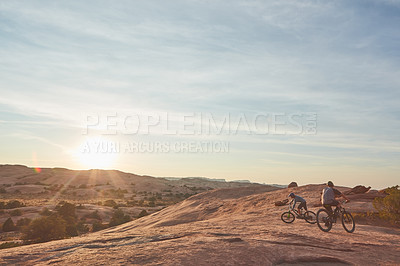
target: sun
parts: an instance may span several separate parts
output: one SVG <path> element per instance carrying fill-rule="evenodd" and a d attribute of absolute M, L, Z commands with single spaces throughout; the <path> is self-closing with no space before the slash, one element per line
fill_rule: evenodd
<path fill-rule="evenodd" d="M 118 143 L 106 139 L 104 138 L 99 137 L 95 138 L 88 138 L 80 145 L 75 153 L 75 157 L 76 157 L 78 161 L 83 167 L 93 169 L 108 169 L 114 166 L 118 156 L 119 150 Z"/>

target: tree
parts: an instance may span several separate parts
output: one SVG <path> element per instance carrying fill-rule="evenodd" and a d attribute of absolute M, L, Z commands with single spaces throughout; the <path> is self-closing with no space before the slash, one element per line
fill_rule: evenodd
<path fill-rule="evenodd" d="M 16 226 L 21 227 L 29 225 L 29 224 L 31 221 L 31 219 L 27 218 L 22 218 L 18 220 L 17 221 Z"/>
<path fill-rule="evenodd" d="M 131 217 L 129 215 L 125 215 L 123 211 L 119 209 L 115 210 L 117 211 L 114 211 L 113 215 L 109 223 L 109 227 L 114 226 L 125 223 L 131 221 Z"/>
<path fill-rule="evenodd" d="M 32 221 L 26 229 L 24 235 L 24 239 L 29 240 L 33 242 L 44 242 L 52 240 L 61 239 L 66 237 L 66 223 L 64 219 L 57 215 L 50 216 L 46 216 L 38 218 Z"/>
<path fill-rule="evenodd" d="M 10 218 L 8 218 L 4 223 L 2 227 L 2 229 L 4 232 L 8 232 L 15 231 L 16 229 L 16 227 L 12 219 Z"/>
<path fill-rule="evenodd" d="M 75 223 L 71 224 L 67 224 L 66 229 L 66 235 L 70 237 L 78 236 L 78 231 L 77 227 Z"/>
<path fill-rule="evenodd" d="M 43 216 L 49 216 L 53 213 L 46 207 L 42 208 L 41 212 L 39 214 Z"/>
<path fill-rule="evenodd" d="M 74 224 L 76 220 L 76 215 L 75 210 L 76 212 L 76 206 L 73 204 L 67 202 L 63 202 L 56 206 L 57 213 L 69 224 Z"/>
<path fill-rule="evenodd" d="M 94 223 L 93 221 L 92 228 L 92 232 L 94 232 L 105 229 L 106 227 L 107 229 L 107 225 L 103 224 L 99 221 L 95 221 Z"/>
<path fill-rule="evenodd" d="M 84 223 L 82 220 L 81 222 L 77 223 L 76 226 L 77 231 L 82 234 L 83 233 L 87 233 L 89 231 L 89 227 L 85 224 Z"/>
<path fill-rule="evenodd" d="M 146 210 L 142 210 L 137 217 L 138 218 L 140 218 L 148 215 L 148 212 Z"/>
<path fill-rule="evenodd" d="M 382 198 L 376 198 L 373 202 L 374 207 L 378 210 L 379 214 L 380 217 L 393 223 L 400 223 L 400 190 L 398 185 L 393 187 L 385 189 L 385 192 L 389 194 L 386 197 Z"/>

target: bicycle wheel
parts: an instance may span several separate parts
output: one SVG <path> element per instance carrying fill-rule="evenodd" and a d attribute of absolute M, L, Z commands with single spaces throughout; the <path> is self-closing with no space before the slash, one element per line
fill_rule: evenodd
<path fill-rule="evenodd" d="M 350 212 L 344 211 L 342 215 L 342 224 L 344 229 L 349 233 L 350 233 L 354 232 L 355 228 L 355 222 Z"/>
<path fill-rule="evenodd" d="M 311 224 L 315 224 L 317 222 L 316 215 L 313 211 L 308 211 L 304 214 L 305 220 L 305 221 Z"/>
<path fill-rule="evenodd" d="M 284 212 L 281 216 L 282 221 L 286 223 L 292 223 L 295 219 L 295 217 L 293 213 L 289 212 Z"/>
<path fill-rule="evenodd" d="M 330 231 L 332 227 L 332 223 L 328 213 L 325 209 L 320 209 L 317 213 L 316 218 L 318 227 L 323 231 L 326 232 Z"/>

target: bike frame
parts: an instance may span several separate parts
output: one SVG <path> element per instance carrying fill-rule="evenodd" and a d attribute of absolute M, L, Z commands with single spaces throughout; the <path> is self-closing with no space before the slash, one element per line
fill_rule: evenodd
<path fill-rule="evenodd" d="M 345 208 L 342 206 L 347 203 L 345 201 L 341 202 L 340 203 L 341 207 L 337 206 L 336 207 L 333 211 L 333 213 L 330 217 L 334 219 L 336 222 L 336 219 L 340 217 L 345 212 Z"/>
<path fill-rule="evenodd" d="M 292 205 L 293 199 L 289 204 L 289 211 L 294 213 L 298 216 L 300 216 L 299 212 L 298 212 L 296 208 L 293 208 L 293 203 Z M 302 208 L 304 211 L 305 212 L 300 215 L 304 215 L 304 213 L 307 211 L 303 208 Z"/>

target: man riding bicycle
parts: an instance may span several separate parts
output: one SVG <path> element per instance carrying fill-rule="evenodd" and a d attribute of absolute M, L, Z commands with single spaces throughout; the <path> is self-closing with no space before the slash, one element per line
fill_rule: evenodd
<path fill-rule="evenodd" d="M 294 194 L 295 193 L 291 193 L 290 192 L 289 197 L 292 198 L 292 202 L 290 204 L 293 202 L 293 209 L 294 209 L 297 202 L 301 202 L 300 203 L 298 206 L 298 212 L 300 216 L 301 214 L 301 208 L 304 208 L 306 212 L 307 210 L 306 200 L 299 196 Z"/>
<path fill-rule="evenodd" d="M 350 201 L 345 195 L 335 188 L 334 189 L 334 185 L 332 181 L 327 182 L 328 187 L 323 189 L 321 197 L 322 204 L 323 206 L 327 211 L 330 217 L 333 213 L 332 206 L 336 206 L 341 207 L 340 202 L 335 199 L 337 197 L 342 197 L 348 202 Z"/>

